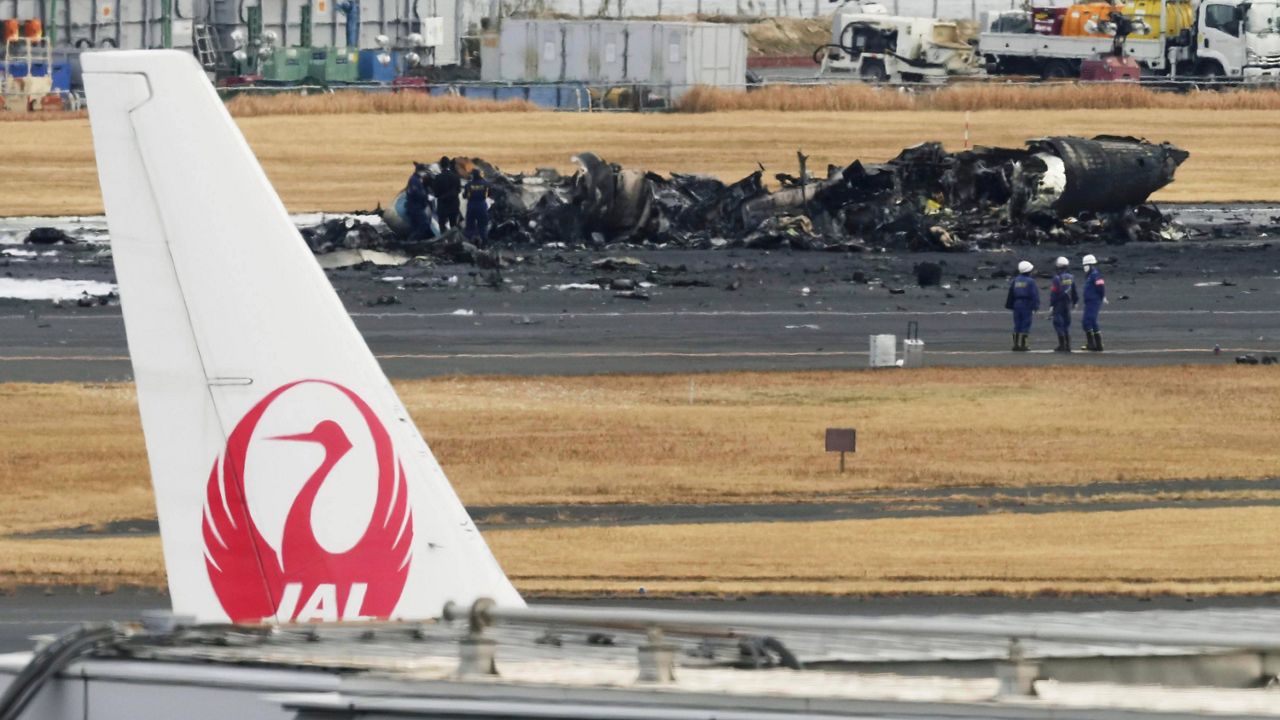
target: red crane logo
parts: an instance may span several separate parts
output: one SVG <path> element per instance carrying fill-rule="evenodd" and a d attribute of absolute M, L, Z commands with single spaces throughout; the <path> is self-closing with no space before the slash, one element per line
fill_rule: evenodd
<path fill-rule="evenodd" d="M 203 522 L 206 567 L 212 586 L 223 608 L 233 622 L 347 620 L 390 617 L 401 597 L 410 565 L 413 530 L 406 479 L 387 430 L 368 405 L 352 390 L 327 380 L 301 380 L 278 387 L 250 409 L 232 430 L 221 459 L 215 461 L 208 480 Z M 267 410 L 293 390 L 310 385 L 336 389 L 358 412 L 372 440 L 376 466 L 376 498 L 370 520 L 359 540 L 344 552 L 330 552 L 318 542 L 312 520 L 316 496 L 334 468 L 353 448 L 351 437 L 339 422 L 325 417 L 301 432 L 254 438 L 255 431 Z M 306 480 L 288 510 L 278 551 L 269 543 L 253 520 L 245 494 L 245 466 L 251 445 L 263 442 L 319 445 L 324 458 Z M 362 427 L 353 435 L 366 438 Z"/>

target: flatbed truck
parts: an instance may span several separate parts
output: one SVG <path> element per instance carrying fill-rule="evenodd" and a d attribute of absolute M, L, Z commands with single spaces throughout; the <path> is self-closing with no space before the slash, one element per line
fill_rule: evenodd
<path fill-rule="evenodd" d="M 1138 62 L 1145 77 L 1195 78 L 1216 81 L 1280 82 L 1280 4 L 1273 0 L 1246 2 L 1227 0 L 1201 0 L 1195 10 L 1195 26 L 1173 35 L 1162 35 L 1153 39 L 1128 39 L 1124 52 Z M 1106 37 L 1045 35 L 1026 32 L 993 32 L 985 28 L 979 37 L 978 49 L 988 73 L 994 75 L 1039 75 L 1042 79 L 1079 78 L 1082 61 L 1100 57 L 1112 51 L 1112 40 Z M 1161 4 L 1162 23 L 1168 12 L 1167 1 Z"/>

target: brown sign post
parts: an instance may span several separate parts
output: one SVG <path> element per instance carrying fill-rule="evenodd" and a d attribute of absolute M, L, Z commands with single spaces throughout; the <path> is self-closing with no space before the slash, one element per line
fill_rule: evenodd
<path fill-rule="evenodd" d="M 840 452 L 840 458 L 839 470 L 842 474 L 845 469 L 845 452 L 851 453 L 856 452 L 856 429 L 850 428 L 826 428 L 825 445 L 827 452 Z"/>

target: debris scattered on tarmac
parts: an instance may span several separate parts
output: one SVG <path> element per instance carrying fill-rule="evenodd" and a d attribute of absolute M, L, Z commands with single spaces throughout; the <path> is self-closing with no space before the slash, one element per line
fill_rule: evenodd
<path fill-rule="evenodd" d="M 633 257 L 606 257 L 591 262 L 592 267 L 602 270 L 609 271 L 643 268 L 648 267 L 645 263 Z"/>
<path fill-rule="evenodd" d="M 941 264 L 930 262 L 923 262 L 917 264 L 914 268 L 917 280 L 917 284 L 921 287 L 937 286 L 942 284 L 942 275 L 943 269 Z"/>
<path fill-rule="evenodd" d="M 344 249 L 328 251 L 320 255 L 318 261 L 322 268 L 331 269 L 351 267 L 367 263 L 377 266 L 390 267 L 403 265 L 411 259 L 402 253 L 380 251 L 369 249 Z"/>
<path fill-rule="evenodd" d="M 57 228 L 45 227 L 36 227 L 26 237 L 23 242 L 26 244 L 47 245 L 54 244 L 73 244 L 76 240 L 65 232 Z"/>
<path fill-rule="evenodd" d="M 118 287 L 111 283 L 83 280 L 68 280 L 59 278 L 43 279 L 28 279 L 0 278 L 0 298 L 25 300 L 79 301 L 87 298 L 91 305 L 105 304 L 117 298 Z"/>

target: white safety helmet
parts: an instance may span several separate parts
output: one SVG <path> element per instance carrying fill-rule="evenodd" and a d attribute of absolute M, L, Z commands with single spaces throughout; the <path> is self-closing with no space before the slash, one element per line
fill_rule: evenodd
<path fill-rule="evenodd" d="M 1026 274 L 1031 272 L 1034 268 L 1033 263 L 1023 260 L 1018 265 L 1018 272 L 1022 274 Z"/>
<path fill-rule="evenodd" d="M 1082 259 L 1082 265 L 1087 266 L 1092 266 L 1098 264 L 1095 256 L 1091 254 L 1087 254 Z"/>
<path fill-rule="evenodd" d="M 1058 268 L 1065 268 L 1069 267 L 1069 260 L 1065 257 L 1061 256 L 1056 259 L 1055 263 Z"/>

